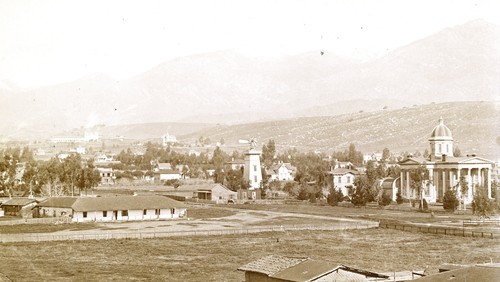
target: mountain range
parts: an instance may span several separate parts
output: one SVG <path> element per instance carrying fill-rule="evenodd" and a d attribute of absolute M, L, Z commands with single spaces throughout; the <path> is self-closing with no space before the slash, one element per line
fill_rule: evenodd
<path fill-rule="evenodd" d="M 164 122 L 239 124 L 303 117 L 334 116 L 351 113 L 365 113 L 417 104 L 439 103 L 453 101 L 498 101 L 500 96 L 500 27 L 481 20 L 476 20 L 459 26 L 451 27 L 395 50 L 382 57 L 363 63 L 354 63 L 341 58 L 327 51 L 316 51 L 293 56 L 270 59 L 263 59 L 246 56 L 233 51 L 224 51 L 181 57 L 161 64 L 137 76 L 123 80 L 116 80 L 102 74 L 91 75 L 71 82 L 29 90 L 21 90 L 16 86 L 4 81 L 0 83 L 0 138 L 9 139 L 48 137 L 71 128 L 90 127 L 99 124 L 113 125 Z"/>

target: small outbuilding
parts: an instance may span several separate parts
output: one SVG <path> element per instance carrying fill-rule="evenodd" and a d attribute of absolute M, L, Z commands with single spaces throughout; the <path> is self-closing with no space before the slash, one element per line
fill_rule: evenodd
<path fill-rule="evenodd" d="M 36 206 L 37 202 L 38 201 L 32 198 L 12 198 L 1 204 L 1 207 L 4 212 L 4 215 L 16 216 L 25 217 L 30 217 L 32 216 L 32 212 L 31 210 Z"/>
<path fill-rule="evenodd" d="M 38 205 L 40 216 L 57 217 L 71 217 L 73 222 L 106 221 L 152 220 L 163 219 L 174 219 L 187 217 L 187 209 L 185 204 L 163 196 L 117 196 L 115 197 L 88 197 L 84 198 L 66 197 L 56 197 L 50 198 Z"/>
<path fill-rule="evenodd" d="M 323 282 L 330 281 L 374 281 L 371 279 L 387 279 L 389 276 L 368 271 L 357 269 L 342 265 L 333 264 L 329 262 L 313 260 L 302 257 L 289 257 L 270 255 L 247 264 L 237 269 L 245 272 L 245 282 L 282 282 L 287 281 L 294 282 L 319 281 Z"/>
<path fill-rule="evenodd" d="M 224 186 L 220 184 L 209 184 L 205 185 L 201 185 L 197 187 L 197 195 L 198 200 L 205 200 L 217 203 L 218 204 L 236 203 L 237 199 L 237 192 L 231 190 Z"/>

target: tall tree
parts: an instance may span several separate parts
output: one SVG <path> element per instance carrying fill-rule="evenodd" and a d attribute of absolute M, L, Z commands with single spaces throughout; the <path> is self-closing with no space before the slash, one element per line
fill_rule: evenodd
<path fill-rule="evenodd" d="M 270 139 L 267 144 L 264 144 L 262 148 L 262 159 L 263 163 L 267 166 L 269 166 L 272 164 L 274 157 L 276 153 L 276 149 L 275 142 L 273 139 Z"/>
<path fill-rule="evenodd" d="M 421 165 L 416 168 L 409 171 L 411 181 L 410 183 L 410 187 L 414 190 L 416 191 L 419 202 L 420 202 L 419 207 L 420 210 L 423 209 L 423 204 L 424 206 L 422 194 L 423 192 L 423 185 L 425 185 L 426 180 L 429 180 L 429 173 L 425 166 Z"/>
<path fill-rule="evenodd" d="M 386 161 L 390 159 L 391 155 L 390 150 L 388 148 L 384 148 L 382 154 L 382 161 Z"/>

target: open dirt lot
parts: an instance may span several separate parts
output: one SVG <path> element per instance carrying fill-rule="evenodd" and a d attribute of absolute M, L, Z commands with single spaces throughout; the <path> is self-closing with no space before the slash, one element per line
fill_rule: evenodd
<path fill-rule="evenodd" d="M 464 264 L 500 261 L 500 239 L 460 237 L 406 232 L 396 230 L 376 229 L 338 231 L 281 231 L 254 234 L 177 237 L 156 239 L 68 241 L 35 243 L 8 243 L 0 245 L 0 272 L 14 281 L 102 281 L 134 280 L 143 281 L 244 281 L 244 275 L 235 269 L 244 264 L 269 254 L 309 257 L 376 271 L 384 272 L 428 269 L 432 272 L 441 263 L 460 263 Z M 191 220 L 55 225 L 35 226 L 31 225 L 1 226 L 0 231 L 4 235 L 14 235 L 28 230 L 48 233 L 135 232 L 139 230 L 196 230 L 220 228 L 240 228 L 253 226 L 338 223 L 345 221 L 372 219 L 390 219 L 415 222 L 458 225 L 467 215 L 417 213 L 404 211 L 388 211 L 376 209 L 343 208 L 302 205 L 293 206 L 281 205 L 244 205 L 222 207 L 194 206 L 187 212 Z"/>

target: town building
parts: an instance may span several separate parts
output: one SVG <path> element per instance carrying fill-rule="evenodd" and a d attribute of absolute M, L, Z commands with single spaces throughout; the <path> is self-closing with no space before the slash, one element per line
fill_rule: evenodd
<path fill-rule="evenodd" d="M 326 173 L 331 175 L 333 179 L 333 187 L 336 189 L 341 191 L 344 196 L 348 196 L 349 189 L 354 187 L 354 182 L 355 178 L 358 173 L 357 171 L 351 169 L 345 168 L 336 168 Z"/>
<path fill-rule="evenodd" d="M 166 146 L 171 145 L 177 143 L 177 141 L 176 136 L 172 135 L 171 135 L 168 133 L 166 133 L 166 134 L 162 136 L 162 142 L 163 146 Z"/>
<path fill-rule="evenodd" d="M 116 176 L 113 169 L 111 168 L 97 168 L 98 171 L 101 178 L 101 180 L 100 184 L 106 186 L 115 184 Z"/>
<path fill-rule="evenodd" d="M 261 169 L 260 156 L 261 152 L 257 150 L 252 146 L 245 154 L 244 178 L 244 179 L 249 181 L 249 189 L 252 190 L 256 189 L 260 189 L 262 185 L 262 173 Z"/>
<path fill-rule="evenodd" d="M 270 168 L 266 169 L 266 173 L 269 179 L 269 181 L 290 181 L 294 180 L 295 174 L 297 169 L 289 163 L 285 163 L 281 161 L 276 164 L 272 165 Z"/>
<path fill-rule="evenodd" d="M 471 203 L 477 187 L 486 187 L 489 198 L 491 198 L 491 173 L 495 162 L 477 156 L 473 154 L 463 157 L 453 156 L 453 150 L 454 142 L 451 131 L 444 123 L 444 121 L 441 117 L 438 124 L 432 131 L 429 139 L 430 151 L 430 156 L 427 158 L 409 156 L 399 163 L 401 169 L 400 180 L 402 197 L 408 199 L 419 199 L 416 189 L 412 189 L 411 184 L 411 172 L 420 167 L 425 168 L 428 172 L 428 178 L 422 183 L 421 192 L 421 197 L 430 203 L 442 202 L 444 194 L 448 189 L 456 189 L 459 196 L 467 204 Z M 464 195 L 463 196 L 460 187 L 460 182 L 467 184 Z"/>
<path fill-rule="evenodd" d="M 290 257 L 270 255 L 249 263 L 238 268 L 238 270 L 245 272 L 245 282 L 298 282 L 315 281 L 319 282 L 334 281 L 379 281 L 379 279 L 389 279 L 388 275 L 381 274 L 323 261 L 313 260 L 302 257 Z"/>
<path fill-rule="evenodd" d="M 31 217 L 32 215 L 32 210 L 36 205 L 38 201 L 32 198 L 11 198 L 5 202 L 0 205 L 5 215 L 23 217 Z"/>
<path fill-rule="evenodd" d="M 213 202 L 217 204 L 221 204 L 236 203 L 237 201 L 237 192 L 231 190 L 220 184 L 207 184 L 202 186 L 197 187 L 197 197 L 199 201 L 208 201 Z"/>
<path fill-rule="evenodd" d="M 112 196 L 108 197 L 88 197 L 84 198 L 70 197 L 52 197 L 38 204 L 38 214 L 43 217 L 69 217 L 74 222 L 107 221 L 151 220 L 164 219 L 174 219 L 187 217 L 187 209 L 184 204 L 164 196 Z"/>

